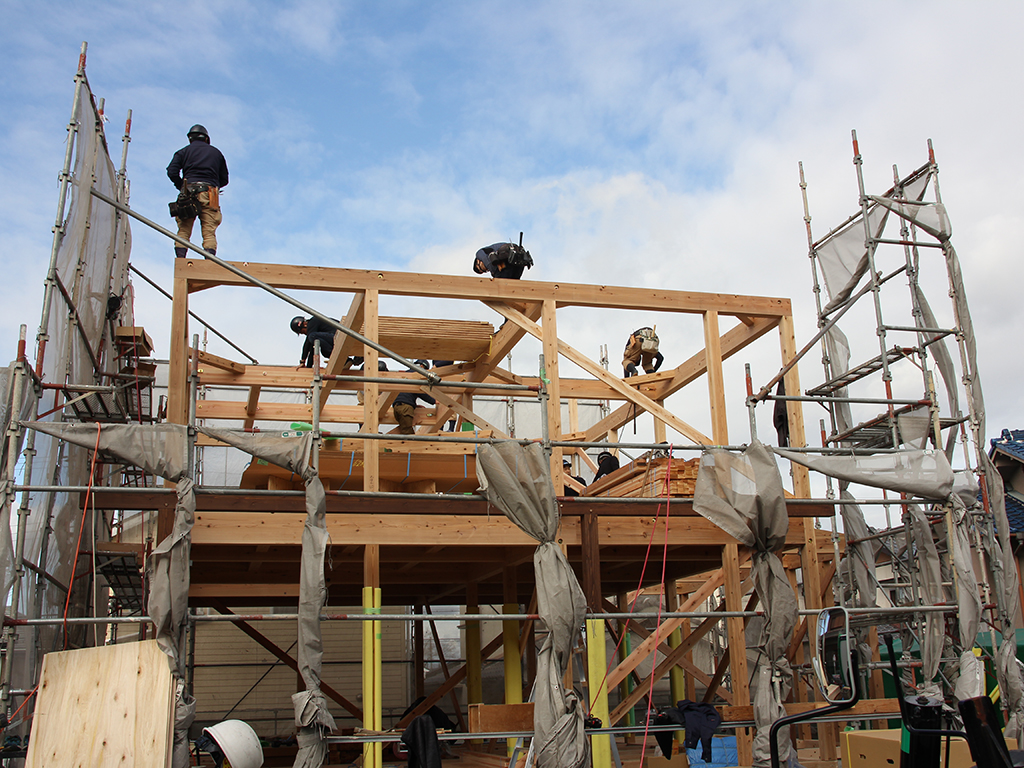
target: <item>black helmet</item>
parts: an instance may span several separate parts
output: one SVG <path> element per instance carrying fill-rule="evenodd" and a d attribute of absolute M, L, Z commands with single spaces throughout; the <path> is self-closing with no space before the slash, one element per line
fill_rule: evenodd
<path fill-rule="evenodd" d="M 209 136 L 205 127 L 200 124 L 195 124 L 188 130 L 187 137 L 190 141 L 198 138 L 209 141 Z"/>
<path fill-rule="evenodd" d="M 303 333 L 302 326 L 306 323 L 306 319 L 302 316 L 295 316 L 290 322 L 290 326 L 291 330 L 297 334 Z"/>

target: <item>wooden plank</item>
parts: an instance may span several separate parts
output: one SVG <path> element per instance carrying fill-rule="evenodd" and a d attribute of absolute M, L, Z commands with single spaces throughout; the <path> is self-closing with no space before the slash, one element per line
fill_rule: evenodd
<path fill-rule="evenodd" d="M 720 333 L 719 330 L 718 313 L 714 311 L 705 312 L 704 319 L 705 351 L 707 366 L 707 374 L 713 439 L 717 445 L 729 445 L 728 432 Z"/>
<path fill-rule="evenodd" d="M 482 704 L 469 704 L 469 733 L 496 733 L 514 731 L 533 731 L 534 703 L 530 702 L 521 703 L 488 705 Z"/>
<path fill-rule="evenodd" d="M 147 641 L 51 653 L 44 656 L 26 760 L 26 768 L 77 768 L 81 766 L 171 766 L 174 683 L 168 658 L 159 648 L 155 640 Z"/>
<path fill-rule="evenodd" d="M 251 429 L 254 425 L 256 413 L 259 409 L 259 397 L 261 390 L 261 386 L 250 386 L 245 408 L 246 412 L 246 418 L 243 424 L 243 429 Z"/>

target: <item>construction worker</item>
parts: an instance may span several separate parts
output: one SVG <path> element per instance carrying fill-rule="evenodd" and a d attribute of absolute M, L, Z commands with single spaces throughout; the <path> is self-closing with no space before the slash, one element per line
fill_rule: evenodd
<path fill-rule="evenodd" d="M 583 486 L 588 485 L 581 476 L 575 476 L 571 474 L 572 468 L 571 460 L 563 457 L 563 474 L 575 480 Z M 563 496 L 578 497 L 580 493 L 567 484 L 563 488 Z"/>
<path fill-rule="evenodd" d="M 193 215 L 175 216 L 178 226 L 178 236 L 189 241 L 196 217 L 200 219 L 204 249 L 215 255 L 217 250 L 216 229 L 223 220 L 219 201 L 219 190 L 228 185 L 228 169 L 224 157 L 220 151 L 211 145 L 207 130 L 202 124 L 191 126 L 187 134 L 189 145 L 175 152 L 167 169 L 167 175 L 179 192 L 178 206 L 185 202 L 184 198 L 194 198 L 198 208 L 197 212 L 187 211 Z M 177 257 L 184 258 L 188 249 L 176 245 L 174 250 Z"/>
<path fill-rule="evenodd" d="M 659 340 L 653 328 L 649 327 L 643 327 L 633 332 L 630 336 L 625 348 L 622 364 L 624 368 L 624 377 L 630 377 L 638 375 L 637 364 L 641 364 L 646 374 L 652 373 L 657 371 L 663 363 L 664 357 L 658 350 Z"/>
<path fill-rule="evenodd" d="M 320 340 L 320 354 L 323 359 L 329 359 L 333 351 L 336 331 L 334 327 L 317 317 L 305 318 L 301 316 L 295 316 L 290 322 L 290 329 L 299 335 L 305 335 L 305 341 L 302 349 L 299 366 L 309 368 L 313 366 L 314 349 L 314 342 Z"/>
<path fill-rule="evenodd" d="M 493 278 L 508 279 L 520 279 L 525 269 L 532 268 L 533 262 L 530 253 L 521 246 L 510 242 L 491 244 L 480 249 L 475 254 L 473 270 L 476 274 L 483 274 L 488 271 Z"/>
<path fill-rule="evenodd" d="M 609 451 L 603 451 L 598 456 L 598 469 L 592 482 L 596 482 L 600 479 L 619 469 L 620 467 L 619 459 Z"/>
<path fill-rule="evenodd" d="M 417 404 L 417 400 L 421 399 L 432 405 L 436 402 L 434 398 L 421 392 L 402 392 L 397 395 L 392 406 L 393 414 L 398 424 L 396 431 L 399 434 L 415 434 L 414 421 L 414 415 Z M 416 364 L 422 368 L 428 368 L 430 364 L 425 360 L 415 360 Z"/>

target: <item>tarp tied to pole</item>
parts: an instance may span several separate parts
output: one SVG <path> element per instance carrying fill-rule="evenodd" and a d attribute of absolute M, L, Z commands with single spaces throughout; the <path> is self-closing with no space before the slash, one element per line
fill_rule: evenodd
<path fill-rule="evenodd" d="M 559 523 L 559 514 L 548 460 L 539 444 L 526 446 L 510 441 L 480 447 L 477 459 L 477 473 L 481 493 L 522 530 L 540 542 L 534 556 L 539 616 L 547 632 L 538 650 L 534 719 L 534 739 L 537 768 L 581 768 L 590 765 L 589 744 L 585 735 L 582 706 L 574 692 L 564 688 L 564 678 L 586 614 L 586 601 L 575 575 L 555 538 Z"/>
<path fill-rule="evenodd" d="M 188 435 L 186 426 L 171 424 L 146 425 L 136 424 L 79 424 L 28 422 L 26 426 L 72 444 L 106 453 L 176 484 L 177 500 L 172 531 L 153 551 L 150 561 L 150 592 L 148 612 L 155 625 L 157 644 L 168 655 L 182 680 L 185 675 L 186 660 L 184 650 L 188 619 L 188 597 L 190 578 L 190 536 L 194 521 L 196 502 L 194 484 L 188 476 Z M 188 751 L 179 747 L 187 738 L 187 731 L 195 711 L 195 701 L 181 690 L 176 702 L 174 768 L 185 768 L 188 764 Z"/>
<path fill-rule="evenodd" d="M 754 702 L 754 718 L 757 729 L 753 745 L 754 765 L 770 766 L 769 730 L 772 723 L 786 714 L 783 702 L 792 687 L 793 672 L 785 655 L 798 617 L 797 599 L 777 552 L 784 545 L 789 525 L 781 478 L 774 458 L 769 449 L 755 441 L 741 456 L 724 450 L 711 450 L 702 454 L 694 495 L 694 510 L 746 546 L 754 550 L 752 573 L 754 587 L 765 610 L 765 621 L 760 648 L 768 663 L 758 665 Z M 787 732 L 780 733 L 780 753 L 787 759 L 793 747 Z"/>
<path fill-rule="evenodd" d="M 313 462 L 313 433 L 288 438 L 248 434 L 202 427 L 201 431 L 209 436 L 290 471 L 302 477 L 305 485 L 306 518 L 302 538 L 297 654 L 298 667 L 306 688 L 292 697 L 298 736 L 299 749 L 294 764 L 295 768 L 317 768 L 325 762 L 327 755 L 327 736 L 337 728 L 320 688 L 323 651 L 320 615 L 327 598 L 324 566 L 329 535 L 326 526 L 326 494 Z"/>

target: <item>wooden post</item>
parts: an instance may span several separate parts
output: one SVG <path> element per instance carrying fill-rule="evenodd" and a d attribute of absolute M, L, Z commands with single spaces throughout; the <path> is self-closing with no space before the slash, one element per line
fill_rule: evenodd
<path fill-rule="evenodd" d="M 749 684 L 744 626 L 744 619 L 740 617 L 726 619 L 730 661 L 733 689 L 734 705 L 750 705 Z M 739 564 L 739 545 L 735 541 L 724 545 L 722 557 L 725 581 L 726 610 L 732 612 L 744 611 Z M 753 760 L 752 751 L 752 735 L 749 728 L 736 729 L 738 765 L 751 765 Z"/>
<path fill-rule="evenodd" d="M 543 302 L 542 324 L 544 361 L 548 383 L 547 415 L 550 440 L 560 440 L 562 435 L 560 380 L 559 373 L 559 347 L 557 334 L 556 305 L 554 300 L 550 299 Z M 552 449 L 551 464 L 551 474 L 556 493 L 561 494 L 563 486 L 562 475 L 562 448 L 556 447 Z"/>
<path fill-rule="evenodd" d="M 619 619 L 618 624 L 618 631 L 623 638 L 618 650 L 618 663 L 622 662 L 632 653 L 631 642 L 631 635 L 627 630 L 627 621 Z M 624 700 L 633 691 L 633 677 L 627 674 L 619 684 L 619 694 L 620 700 Z M 626 593 L 618 593 L 617 598 L 617 604 L 618 612 L 623 613 L 629 611 L 629 601 Z M 635 711 L 631 708 L 626 715 L 626 725 L 631 727 L 636 724 Z M 635 734 L 629 734 L 626 738 L 626 743 L 631 744 L 635 743 Z"/>
<path fill-rule="evenodd" d="M 470 620 L 465 622 L 465 637 L 467 676 L 467 704 L 483 703 L 481 643 L 481 623 L 476 620 Z M 478 588 L 476 582 L 467 583 L 467 597 L 466 614 L 479 614 L 480 610 L 478 602 Z"/>
<path fill-rule="evenodd" d="M 519 622 L 510 620 L 502 622 L 505 695 L 505 704 L 519 704 L 523 702 L 522 659 L 520 651 L 519 632 Z M 519 612 L 515 566 L 506 566 L 503 571 L 503 588 L 504 598 L 503 613 L 514 614 Z M 507 749 L 510 757 L 515 747 L 516 738 L 509 738 L 507 742 Z"/>
<path fill-rule="evenodd" d="M 728 444 L 728 432 L 722 361 L 721 343 L 717 311 L 709 310 L 704 315 L 705 351 L 713 438 L 718 445 Z"/>
<path fill-rule="evenodd" d="M 380 490 L 378 441 L 364 439 L 363 444 L 364 472 L 364 490 L 375 492 Z M 373 433 L 379 431 L 379 411 L 378 407 L 379 383 L 366 381 L 364 391 L 364 424 L 363 431 Z M 379 337 L 379 293 L 375 290 L 367 290 L 364 302 L 364 336 L 376 342 Z M 375 348 L 364 345 L 364 371 L 367 376 L 379 376 L 378 368 L 379 354 Z"/>
<path fill-rule="evenodd" d="M 680 666 L 674 666 L 670 672 L 670 692 L 671 702 L 673 706 L 679 701 L 688 697 L 686 693 L 686 674 Z M 675 612 L 679 605 L 676 580 L 670 580 L 664 584 L 665 602 L 665 612 Z M 677 627 L 668 637 L 668 644 L 670 648 L 675 648 L 682 644 L 682 631 Z M 680 745 L 684 742 L 685 738 L 682 732 L 677 732 L 676 739 Z"/>
<path fill-rule="evenodd" d="M 413 621 L 414 660 L 415 672 L 414 678 L 415 692 L 415 698 L 425 697 L 425 651 L 424 638 L 425 634 L 423 621 Z M 416 614 L 425 615 L 424 604 L 420 603 L 414 609 Z"/>

